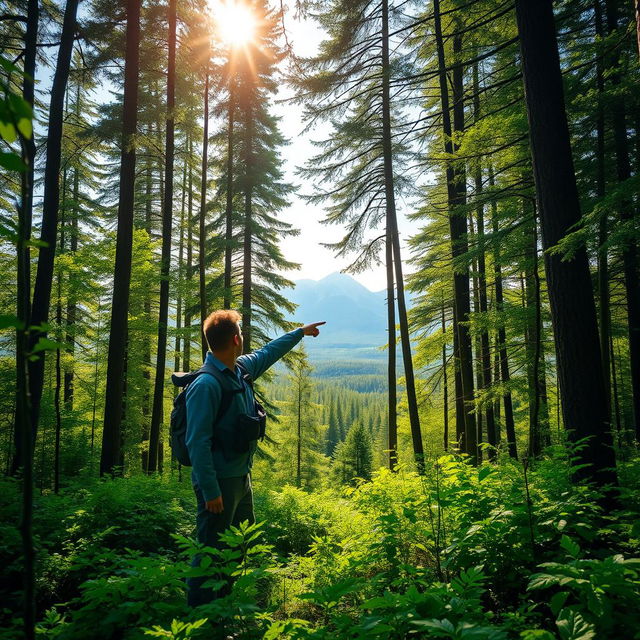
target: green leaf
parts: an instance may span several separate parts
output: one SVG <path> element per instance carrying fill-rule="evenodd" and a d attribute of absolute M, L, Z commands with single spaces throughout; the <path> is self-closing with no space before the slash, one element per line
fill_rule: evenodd
<path fill-rule="evenodd" d="M 558 577 L 550 574 L 538 573 L 531 576 L 527 589 L 528 590 L 543 589 L 554 585 L 558 583 Z"/>
<path fill-rule="evenodd" d="M 20 171 L 18 172 L 26 171 L 27 167 L 23 161 L 18 155 L 14 153 L 0 152 L 0 167 L 1 167 L 10 171 Z M 0 127 L 2 126 L 0 123 Z"/>
<path fill-rule="evenodd" d="M 549 605 L 553 615 L 557 617 L 560 612 L 564 606 L 569 595 L 570 592 L 562 591 L 555 594 L 550 600 Z"/>
<path fill-rule="evenodd" d="M 31 119 L 25 118 L 20 118 L 17 125 L 19 131 L 24 138 L 31 139 L 33 131 L 32 123 Z"/>
<path fill-rule="evenodd" d="M 595 626 L 584 620 L 581 614 L 571 609 L 562 609 L 560 616 L 556 622 L 562 640 L 592 640 L 596 637 Z"/>
<path fill-rule="evenodd" d="M 17 133 L 15 128 L 13 124 L 5 122 L 0 121 L 0 137 L 10 144 L 14 142 L 17 138 Z"/>
<path fill-rule="evenodd" d="M 580 550 L 580 546 L 570 538 L 565 535 L 563 535 L 560 542 L 560 545 L 571 557 L 576 558 L 578 557 Z"/>
<path fill-rule="evenodd" d="M 21 329 L 24 328 L 24 323 L 17 318 L 16 316 L 12 315 L 0 315 L 0 329 L 4 329 L 8 328 L 13 327 Z"/>
<path fill-rule="evenodd" d="M 14 72 L 22 74 L 22 71 L 15 65 L 8 60 L 1 56 L 0 57 L 0 66 L 8 73 Z"/>
<path fill-rule="evenodd" d="M 522 631 L 520 635 L 523 640 L 556 640 L 556 636 L 548 631 L 539 629 L 529 630 Z"/>
<path fill-rule="evenodd" d="M 478 481 L 481 482 L 489 476 L 494 473 L 495 469 L 494 467 L 488 465 L 480 468 L 478 472 Z"/>
<path fill-rule="evenodd" d="M 17 94 L 11 93 L 8 98 L 12 112 L 16 115 L 18 120 L 25 119 L 31 121 L 33 114 L 31 107 L 27 101 Z"/>
<path fill-rule="evenodd" d="M 58 349 L 65 349 L 65 344 L 51 340 L 47 338 L 41 337 L 36 345 L 32 351 L 32 353 L 37 353 L 43 351 L 54 351 Z"/>

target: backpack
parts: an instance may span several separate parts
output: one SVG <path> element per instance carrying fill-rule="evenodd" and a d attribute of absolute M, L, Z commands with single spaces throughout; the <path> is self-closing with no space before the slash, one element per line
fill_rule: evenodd
<path fill-rule="evenodd" d="M 179 463 L 184 466 L 192 466 L 186 444 L 187 419 L 186 400 L 186 391 L 189 385 L 200 375 L 206 373 L 213 376 L 219 382 L 221 389 L 221 401 L 213 424 L 219 423 L 229 408 L 235 394 L 244 392 L 244 387 L 228 389 L 228 379 L 215 367 L 208 367 L 204 365 L 199 370 L 184 373 L 178 372 L 172 374 L 171 379 L 175 386 L 182 388 L 174 400 L 170 421 L 170 445 L 174 456 Z M 253 389 L 253 381 L 244 367 L 238 364 L 245 382 Z M 259 416 L 262 408 L 254 399 Z M 264 426 L 260 435 L 264 438 Z"/>

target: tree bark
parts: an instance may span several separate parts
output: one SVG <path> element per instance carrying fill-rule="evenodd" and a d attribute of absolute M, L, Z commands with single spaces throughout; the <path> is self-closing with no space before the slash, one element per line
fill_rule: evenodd
<path fill-rule="evenodd" d="M 478 277 L 480 313 L 487 315 L 488 310 L 486 272 L 484 206 L 480 201 L 483 192 L 482 167 L 479 159 L 474 174 L 475 196 L 478 203 L 476 207 L 478 248 Z M 483 391 L 491 389 L 492 381 L 491 351 L 488 328 L 480 333 Z M 486 418 L 487 440 L 491 448 L 488 453 L 490 460 L 495 460 L 498 442 L 493 402 L 489 400 L 486 404 Z M 480 92 L 477 63 L 473 65 L 474 107 L 474 117 L 477 122 L 480 116 Z"/>
<path fill-rule="evenodd" d="M 16 308 L 18 321 L 16 329 L 16 402 L 14 436 L 16 453 L 11 466 L 11 472 L 14 476 L 21 469 L 22 479 L 22 500 L 19 527 L 22 544 L 23 564 L 23 633 L 25 640 L 35 640 L 35 552 L 32 529 L 33 511 L 33 453 L 34 441 L 31 426 L 31 406 L 27 357 L 29 336 L 28 331 L 30 320 L 30 252 L 29 241 L 31 237 L 35 147 L 33 136 L 28 140 L 21 138 L 22 157 L 27 169 L 21 175 L 21 195 L 18 210 L 17 237 L 17 304 Z M 37 46 L 38 17 L 39 13 L 37 0 L 27 0 L 27 23 L 25 32 L 23 98 L 32 108 L 34 101 L 34 84 Z"/>
<path fill-rule="evenodd" d="M 181 359 L 184 341 L 181 336 L 182 332 L 182 315 L 184 300 L 184 271 L 185 227 L 186 205 L 187 179 L 187 163 L 185 162 L 183 168 L 181 203 L 179 251 L 178 256 L 178 288 L 176 310 L 176 328 L 174 364 L 174 371 L 180 371 Z M 174 398 L 177 394 L 178 388 L 174 387 Z"/>
<path fill-rule="evenodd" d="M 32 326 L 41 327 L 48 322 L 54 271 L 54 261 L 56 248 L 60 189 L 61 145 L 62 141 L 64 110 L 64 102 L 76 26 L 76 17 L 78 0 L 68 0 L 65 10 L 60 46 L 51 91 L 44 185 L 42 224 L 40 240 L 44 244 L 40 246 L 30 322 Z M 29 382 L 30 386 L 32 443 L 34 443 L 37 431 L 44 378 L 45 350 L 37 353 L 29 362 Z M 46 338 L 48 332 L 42 328 L 29 331 L 29 348 L 30 353 L 41 338 Z"/>
<path fill-rule="evenodd" d="M 245 178 L 244 189 L 244 225 L 243 248 L 243 271 L 242 306 L 243 353 L 251 352 L 252 328 L 252 290 L 252 203 L 253 181 L 252 169 L 253 165 L 252 151 L 253 139 L 252 109 L 249 97 L 246 104 L 245 138 L 244 145 Z"/>
<path fill-rule="evenodd" d="M 444 299 L 443 299 L 441 311 L 441 325 L 443 338 L 442 351 L 443 383 L 443 443 L 444 451 L 448 451 L 449 432 L 448 413 L 448 391 L 447 368 L 447 355 L 445 338 L 446 332 Z"/>
<path fill-rule="evenodd" d="M 564 425 L 573 441 L 589 437 L 584 448 L 578 454 L 583 462 L 592 466 L 581 470 L 580 475 L 591 477 L 601 484 L 616 483 L 615 460 L 608 420 L 594 299 L 586 250 L 582 248 L 578 250 L 572 260 L 563 260 L 561 255 L 548 255 L 547 250 L 555 245 L 580 221 L 581 212 L 573 165 L 552 5 L 551 0 L 540 0 L 534 3 L 516 0 L 516 8 L 536 192 L 541 222 L 547 281 L 554 330 Z"/>
<path fill-rule="evenodd" d="M 608 254 L 606 243 L 608 236 L 608 224 L 607 213 L 603 212 L 599 220 L 598 239 L 598 257 L 599 331 L 603 370 L 609 419 L 611 420 L 611 376 L 610 339 L 611 327 Z M 596 57 L 596 84 L 598 96 L 596 124 L 596 197 L 601 200 L 605 195 L 606 191 L 605 156 L 605 118 L 603 105 L 604 83 L 604 76 L 603 61 L 601 56 Z M 595 0 L 594 9 L 596 36 L 600 39 L 604 37 L 604 30 L 600 0 Z"/>
<path fill-rule="evenodd" d="M 509 454 L 513 459 L 518 459 L 513 409 L 512 394 L 508 387 L 510 380 L 508 353 L 506 342 L 506 331 L 504 322 L 500 321 L 497 333 L 497 347 L 499 354 L 501 383 L 503 387 L 503 400 L 505 412 L 505 432 Z M 492 230 L 494 238 L 493 252 L 494 258 L 494 280 L 496 309 L 498 313 L 504 313 L 504 303 L 499 232 L 498 212 L 496 202 L 492 200 L 491 208 L 492 212 Z M 489 186 L 494 187 L 494 176 L 492 167 L 489 166 Z"/>
<path fill-rule="evenodd" d="M 160 426 L 163 420 L 163 413 L 168 322 L 169 287 L 172 235 L 175 131 L 175 85 L 177 0 L 169 0 L 168 23 L 167 107 L 165 153 L 165 183 L 163 207 L 161 264 L 160 275 L 160 291 L 156 365 L 153 402 L 149 444 L 148 472 L 153 474 L 158 468 L 159 456 Z"/>
<path fill-rule="evenodd" d="M 473 359 L 470 333 L 467 324 L 470 311 L 469 278 L 468 266 L 461 267 L 456 260 L 468 252 L 466 214 L 459 212 L 466 202 L 466 196 L 464 170 L 454 166 L 452 160 L 447 160 L 446 171 L 450 234 L 454 267 L 454 330 L 456 334 L 457 350 L 454 354 L 459 382 L 459 407 L 463 411 L 464 423 L 464 440 L 461 449 L 468 454 L 472 463 L 477 464 L 477 435 L 474 408 Z M 442 121 L 445 151 L 450 158 L 454 152 L 451 124 L 444 47 L 441 25 L 440 0 L 434 0 L 434 25 L 438 62 L 438 70 L 442 110 Z M 456 131 L 462 131 L 464 127 L 464 117 L 462 83 L 462 66 L 457 64 L 454 73 L 453 83 L 454 89 L 454 126 Z M 461 37 L 454 33 L 454 52 L 458 53 L 461 49 Z"/>
<path fill-rule="evenodd" d="M 630 367 L 631 373 L 633 414 L 636 441 L 640 442 L 640 278 L 638 270 L 638 244 L 633 240 L 628 240 L 622 250 L 625 292 L 626 292 Z M 611 107 L 611 115 L 613 128 L 617 178 L 619 183 L 627 181 L 631 177 L 624 95 L 615 95 Z M 618 0 L 605 0 L 608 33 L 611 34 L 618 30 Z M 619 56 L 616 49 L 610 56 L 610 79 L 613 87 L 620 87 Z M 619 219 L 624 224 L 629 224 L 633 217 L 633 202 L 626 198 L 619 203 Z"/>
<path fill-rule="evenodd" d="M 234 168 L 233 145 L 233 134 L 235 110 L 235 103 L 232 70 L 232 54 L 230 54 L 229 89 L 228 124 L 227 147 L 227 175 L 226 196 L 225 219 L 225 242 L 224 273 L 224 309 L 230 309 L 232 298 L 232 254 L 233 232 L 233 174 Z"/>
<path fill-rule="evenodd" d="M 206 231 L 205 227 L 206 209 L 207 179 L 209 123 L 209 94 L 210 68 L 210 50 L 207 51 L 204 97 L 202 167 L 200 199 L 199 234 L 199 256 L 198 260 L 199 276 L 199 293 L 201 353 L 203 362 L 208 349 L 206 339 L 203 332 L 205 320 L 207 316 L 206 283 L 206 271 L 205 267 L 206 257 Z"/>
<path fill-rule="evenodd" d="M 299 489 L 301 486 L 301 464 L 302 442 L 302 418 L 301 414 L 302 406 L 302 381 L 299 377 L 297 381 L 298 385 L 298 394 L 297 417 L 297 466 L 296 485 Z"/>
<path fill-rule="evenodd" d="M 68 409 L 73 410 L 74 387 L 75 345 L 77 304 L 75 287 L 70 279 L 66 315 L 66 334 L 67 352 L 69 356 L 69 362 L 65 368 L 64 377 L 64 404 Z M 72 191 L 73 205 L 70 210 L 71 218 L 69 245 L 69 251 L 73 254 L 77 253 L 78 245 L 79 223 L 78 219 L 79 213 L 79 172 L 77 166 L 74 170 Z M 76 93 L 76 101 L 74 107 L 75 115 L 79 120 L 80 112 L 81 89 L 83 85 L 84 69 L 81 78 L 77 80 Z"/>
<path fill-rule="evenodd" d="M 140 3 L 135 0 L 127 0 L 126 10 L 127 14 L 125 60 L 125 70 L 119 200 L 115 266 L 107 370 L 104 421 L 100 467 L 100 475 L 113 473 L 121 461 L 121 427 L 124 384 L 124 362 L 125 358 L 132 256 L 135 175 L 136 163 L 135 138 L 137 126 L 140 25 Z"/>
<path fill-rule="evenodd" d="M 401 342 L 410 425 L 414 455 L 419 474 L 424 471 L 424 452 L 419 418 L 408 323 L 405 298 L 400 245 L 395 200 L 391 132 L 390 94 L 389 42 L 388 23 L 388 0 L 382 0 L 382 133 L 387 227 L 391 235 L 394 263 Z"/>
<path fill-rule="evenodd" d="M 150 435 L 151 391 L 151 369 L 152 365 L 151 358 L 151 336 L 147 333 L 144 337 L 143 358 L 143 375 L 142 408 L 141 463 L 142 472 L 148 471 L 148 443 Z M 145 229 L 150 240 L 152 237 L 153 181 L 153 164 L 152 151 L 150 147 L 146 149 L 147 157 L 145 171 Z M 151 325 L 151 289 L 146 289 L 144 295 L 143 311 L 145 322 Z M 154 131 L 153 122 L 149 126 L 149 137 L 153 138 Z"/>
<path fill-rule="evenodd" d="M 184 328 L 185 329 L 183 363 L 186 371 L 191 371 L 191 344 L 192 292 L 193 270 L 193 198 L 192 141 L 190 137 L 187 142 L 188 154 L 188 186 L 187 209 L 187 242 L 186 275 L 185 312 Z"/>
<path fill-rule="evenodd" d="M 397 420 L 397 397 L 396 374 L 396 334 L 395 311 L 395 298 L 393 264 L 393 248 L 391 236 L 391 230 L 387 227 L 386 238 L 386 267 L 387 289 L 387 319 L 388 341 L 387 373 L 388 387 L 388 441 L 389 469 L 394 472 L 398 463 Z"/>

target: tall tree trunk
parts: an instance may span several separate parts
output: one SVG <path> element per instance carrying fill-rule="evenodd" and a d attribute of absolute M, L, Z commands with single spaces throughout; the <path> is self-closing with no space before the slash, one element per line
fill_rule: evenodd
<path fill-rule="evenodd" d="M 150 436 L 151 390 L 151 362 L 152 352 L 150 335 L 148 333 L 144 336 L 143 359 L 143 373 L 142 408 L 141 461 L 141 467 L 144 472 L 148 471 L 148 443 Z M 153 181 L 153 164 L 151 148 L 147 148 L 147 165 L 145 169 L 145 229 L 150 240 L 152 236 Z M 145 322 L 151 325 L 151 289 L 146 289 L 144 295 L 143 311 Z M 153 139 L 153 124 L 149 125 L 149 136 Z"/>
<path fill-rule="evenodd" d="M 448 398 L 447 362 L 447 354 L 445 337 L 446 333 L 445 312 L 444 300 L 443 298 L 441 310 L 441 325 L 443 338 L 442 349 L 443 384 L 443 441 L 444 451 L 448 450 L 449 433 Z"/>
<path fill-rule="evenodd" d="M 168 54 L 165 159 L 165 182 L 162 223 L 162 239 L 159 312 L 156 364 L 152 413 L 149 443 L 148 473 L 155 472 L 158 468 L 159 454 L 160 428 L 163 418 L 163 409 L 165 378 L 168 320 L 169 292 L 169 278 L 171 258 L 174 178 L 175 95 L 176 25 L 177 0 L 169 0 L 168 19 Z"/>
<path fill-rule="evenodd" d="M 478 202 L 476 206 L 478 249 L 478 270 L 479 306 L 480 313 L 487 315 L 488 310 L 486 272 L 484 206 L 480 200 L 483 193 L 482 167 L 479 159 L 474 172 L 475 196 Z M 484 329 L 480 334 L 483 390 L 488 391 L 492 386 L 491 353 L 488 329 Z M 491 460 L 495 460 L 498 442 L 493 402 L 489 400 L 486 404 L 486 416 L 487 440 L 491 448 L 488 454 Z M 473 67 L 473 81 L 474 97 L 473 104 L 474 120 L 478 120 L 480 116 L 480 92 L 478 72 L 478 65 L 476 62 Z"/>
<path fill-rule="evenodd" d="M 609 337 L 609 346 L 611 367 L 612 379 L 613 403 L 616 427 L 616 433 L 618 434 L 619 444 L 623 444 L 623 440 L 622 435 L 623 431 L 617 384 L 617 380 L 616 363 L 614 355 L 613 340 L 611 334 Z"/>
<path fill-rule="evenodd" d="M 21 138 L 22 157 L 27 169 L 20 175 L 21 195 L 18 210 L 17 237 L 17 303 L 16 307 L 18 322 L 16 329 L 16 403 L 14 433 L 15 452 L 10 471 L 15 475 L 21 469 L 22 481 L 22 501 L 19 528 L 22 542 L 23 568 L 23 603 L 22 610 L 24 640 L 35 640 L 35 552 L 32 529 L 33 503 L 33 449 L 35 441 L 31 427 L 31 405 L 27 355 L 29 338 L 28 329 L 30 322 L 30 248 L 35 160 L 35 141 L 32 136 L 28 139 Z M 27 0 L 27 20 L 24 41 L 24 63 L 23 98 L 32 108 L 34 103 L 34 83 L 36 63 L 38 23 L 39 12 L 37 0 Z"/>
<path fill-rule="evenodd" d="M 456 443 L 460 452 L 465 452 L 465 410 L 464 397 L 460 364 L 460 344 L 458 328 L 458 323 L 454 298 L 452 314 L 453 346 L 454 379 L 455 409 Z"/>
<path fill-rule="evenodd" d="M 253 141 L 253 129 L 251 101 L 247 100 L 246 107 L 247 111 L 245 125 L 245 142 L 244 155 L 245 169 L 244 202 L 245 213 L 244 218 L 243 259 L 242 315 L 243 348 L 243 352 L 248 354 L 251 350 L 252 330 L 252 297 L 251 293 L 252 283 L 252 205 L 253 185 L 253 155 L 252 151 Z"/>
<path fill-rule="evenodd" d="M 124 383 L 124 361 L 125 357 L 131 273 L 136 159 L 135 138 L 137 125 L 140 22 L 140 3 L 135 0 L 127 0 L 127 16 L 125 56 L 125 71 L 119 199 L 115 265 L 106 384 L 104 422 L 100 468 L 100 475 L 112 473 L 119 464 L 121 457 L 121 426 Z"/>
<path fill-rule="evenodd" d="M 225 219 L 225 244 L 224 267 L 224 308 L 229 309 L 232 302 L 232 254 L 233 232 L 233 175 L 234 167 L 233 144 L 233 134 L 235 110 L 235 103 L 232 70 L 230 61 L 229 90 L 228 123 L 227 146 L 227 173 L 226 196 Z"/>
<path fill-rule="evenodd" d="M 207 316 L 206 283 L 205 279 L 206 273 L 206 231 L 205 227 L 206 209 L 207 179 L 209 123 L 209 98 L 210 64 L 210 51 L 207 51 L 204 97 L 202 167 L 200 200 L 199 233 L 199 256 L 198 260 L 199 276 L 199 284 L 200 332 L 202 361 L 204 361 L 207 351 L 207 343 L 203 332 L 205 320 Z"/>
<path fill-rule="evenodd" d="M 185 342 L 181 340 L 182 326 L 182 312 L 184 301 L 184 263 L 185 227 L 186 205 L 187 179 L 187 163 L 185 162 L 183 167 L 182 186 L 180 224 L 180 232 L 178 262 L 178 273 L 176 315 L 176 328 L 174 366 L 174 371 L 180 371 L 181 356 L 184 350 L 180 348 Z M 177 395 L 177 386 L 174 390 L 174 396 Z"/>
<path fill-rule="evenodd" d="M 40 240 L 42 244 L 40 248 L 34 290 L 30 324 L 35 327 L 45 325 L 48 321 L 53 279 L 54 261 L 56 249 L 60 187 L 61 150 L 64 110 L 64 102 L 76 25 L 76 17 L 78 0 L 68 0 L 65 10 L 59 51 L 52 86 L 47 140 L 43 203 L 42 224 Z M 44 378 L 45 350 L 37 353 L 29 362 L 29 378 L 31 401 L 31 414 L 32 442 L 34 442 L 37 431 Z M 29 337 L 29 351 L 33 351 L 40 338 L 46 338 L 47 330 L 30 330 Z"/>
<path fill-rule="evenodd" d="M 28 139 L 20 137 L 22 158 L 27 168 L 20 175 L 21 192 L 20 202 L 17 208 L 18 218 L 17 268 L 16 305 L 17 316 L 24 324 L 16 329 L 16 403 L 14 430 L 15 455 L 12 459 L 11 472 L 15 476 L 23 461 L 34 456 L 26 456 L 21 448 L 25 439 L 20 431 L 28 418 L 22 411 L 29 409 L 28 419 L 31 420 L 31 402 L 28 396 L 29 390 L 22 385 L 28 384 L 28 377 L 23 369 L 29 365 L 26 356 L 29 337 L 26 328 L 29 324 L 31 309 L 31 250 L 30 245 L 33 211 L 33 194 L 36 146 L 33 135 Z M 34 103 L 34 83 L 36 63 L 39 10 L 37 0 L 27 0 L 27 18 L 24 36 L 24 59 L 23 98 L 33 109 Z M 25 601 L 26 610 L 24 619 L 25 634 L 33 638 L 34 632 L 33 584 L 29 590 L 29 599 Z M 30 571 L 33 567 L 33 553 L 28 562 Z M 30 437 L 31 446 L 34 446 L 35 439 Z M 29 537 L 31 529 L 28 525 Z M 33 580 L 32 573 L 29 580 Z"/>
<path fill-rule="evenodd" d="M 529 421 L 529 452 L 531 456 L 537 457 L 541 454 L 544 445 L 543 428 L 541 417 L 542 400 L 540 382 L 541 339 L 540 300 L 537 252 L 537 224 L 532 212 L 532 205 L 524 200 L 523 209 L 524 218 L 531 219 L 530 238 L 525 248 L 525 259 L 524 296 L 526 303 L 526 350 L 528 389 Z"/>
<path fill-rule="evenodd" d="M 598 237 L 598 252 L 597 256 L 598 266 L 599 330 L 601 353 L 609 419 L 611 420 L 611 377 L 610 340 L 611 327 L 610 306 L 608 252 L 606 245 L 608 234 L 608 226 L 607 211 L 601 214 L 599 222 Z M 605 157 L 605 120 L 603 103 L 604 85 L 604 73 L 602 56 L 598 55 L 596 59 L 596 85 L 598 95 L 596 125 L 596 195 L 599 200 L 605 196 L 606 190 Z M 605 37 L 600 0 L 594 0 L 594 10 L 596 35 L 599 40 Z"/>
<path fill-rule="evenodd" d="M 387 373 L 388 387 L 388 437 L 389 467 L 391 471 L 395 470 L 398 462 L 397 419 L 397 394 L 396 371 L 396 334 L 395 311 L 395 296 L 393 266 L 393 248 L 390 228 L 387 226 L 386 239 L 386 268 L 387 290 L 387 319 L 388 341 Z"/>
<path fill-rule="evenodd" d="M 64 379 L 64 401 L 66 408 L 73 410 L 74 385 L 75 343 L 77 306 L 76 291 L 72 280 L 70 280 L 66 313 L 66 334 L 67 352 L 69 356 L 69 363 L 65 366 Z M 73 256 L 78 248 L 79 220 L 79 171 L 77 166 L 74 170 L 72 191 L 73 205 L 70 210 L 71 217 L 69 245 L 69 250 Z M 76 101 L 74 107 L 75 115 L 79 120 L 80 114 L 81 91 L 84 81 L 84 70 L 77 82 L 76 89 Z"/>
<path fill-rule="evenodd" d="M 126 439 L 128 427 L 128 406 L 129 386 L 128 382 L 129 354 L 130 343 L 129 340 L 129 330 L 127 325 L 125 337 L 125 346 L 123 368 L 123 390 L 121 408 L 121 423 L 125 427 L 120 429 L 120 435 L 118 456 L 117 463 L 121 474 L 124 475 L 125 467 L 125 455 Z"/>
<path fill-rule="evenodd" d="M 510 376 L 506 338 L 505 322 L 501 319 L 498 326 L 497 337 L 500 365 L 500 376 L 503 389 L 503 400 L 505 412 L 504 422 L 505 426 L 505 432 L 509 454 L 514 459 L 518 459 L 513 408 L 512 395 L 509 388 Z M 492 199 L 492 230 L 494 238 L 493 250 L 494 262 L 494 278 L 496 311 L 501 315 L 504 310 L 503 283 L 502 278 L 498 214 L 496 201 Z M 494 179 L 493 168 L 489 166 L 489 186 L 494 187 Z"/>
<path fill-rule="evenodd" d="M 297 381 L 298 385 L 298 394 L 297 417 L 297 466 L 296 485 L 299 489 L 301 486 L 301 463 L 302 441 L 302 418 L 301 414 L 302 396 L 302 382 L 299 378 Z"/>
<path fill-rule="evenodd" d="M 61 359 L 60 348 L 56 348 L 55 369 L 55 374 L 56 378 L 54 393 L 55 428 L 54 461 L 54 493 L 58 495 L 60 484 L 60 447 L 62 422 L 61 418 L 60 401 L 62 382 Z M 64 168 L 62 178 L 62 200 L 60 226 L 60 235 L 59 254 L 65 254 L 65 240 L 67 189 L 67 169 Z M 56 320 L 56 341 L 60 341 L 62 336 L 62 271 L 58 265 L 56 277 L 57 285 Z"/>
<path fill-rule="evenodd" d="M 92 409 L 92 417 L 90 443 L 90 459 L 92 463 L 93 461 L 95 440 L 95 428 L 97 409 L 99 362 L 100 352 L 100 325 L 101 297 L 98 298 L 96 335 L 95 357 L 94 374 L 93 394 Z"/>
<path fill-rule="evenodd" d="M 57 348 L 55 363 L 56 379 L 54 395 L 55 421 L 54 467 L 54 493 L 58 495 L 60 486 L 60 455 L 61 433 L 62 422 L 61 418 L 60 399 L 62 383 L 62 378 L 60 348 Z M 62 304 L 61 299 L 62 279 L 62 275 L 59 270 L 57 281 L 56 329 L 59 334 L 62 323 Z"/>
<path fill-rule="evenodd" d="M 408 407 L 413 449 L 418 471 L 424 472 L 424 452 L 419 418 L 407 314 L 406 308 L 400 244 L 395 201 L 391 131 L 390 96 L 389 41 L 388 22 L 388 0 L 382 0 L 382 127 L 386 207 L 387 225 L 390 231 L 393 248 L 398 311 Z"/>
<path fill-rule="evenodd" d="M 628 240 L 622 250 L 625 289 L 627 301 L 627 311 L 633 411 L 636 440 L 640 443 L 640 275 L 638 269 L 638 244 L 633 240 Z M 624 95 L 615 95 L 611 107 L 617 179 L 622 183 L 631 177 Z M 618 0 L 605 0 L 607 29 L 610 35 L 618 30 Z M 611 55 L 610 64 L 610 83 L 616 88 L 620 87 L 619 56 L 616 48 Z M 619 217 L 622 222 L 629 224 L 633 217 L 633 204 L 630 199 L 624 198 L 619 205 Z"/>
<path fill-rule="evenodd" d="M 193 198 L 192 141 L 190 137 L 187 142 L 188 154 L 188 187 L 187 210 L 187 246 L 186 271 L 185 315 L 184 326 L 185 330 L 183 363 L 186 372 L 191 370 L 191 322 L 192 314 L 191 307 L 193 299 L 192 292 L 193 270 Z"/>
<path fill-rule="evenodd" d="M 67 345 L 66 351 L 69 356 L 69 363 L 65 366 L 64 377 L 64 404 L 69 410 L 73 410 L 74 382 L 75 342 L 77 305 L 75 289 L 72 279 L 70 279 L 68 285 L 68 296 L 66 312 L 66 332 L 65 341 Z M 79 179 L 77 167 L 74 171 L 73 186 L 73 205 L 70 211 L 72 218 L 70 228 L 69 251 L 73 254 L 77 253 L 78 241 L 78 210 L 77 203 L 79 195 Z"/>
<path fill-rule="evenodd" d="M 482 349 L 481 335 L 474 335 L 473 345 L 476 353 L 476 358 L 474 362 L 476 387 L 479 390 L 483 389 L 484 385 Z M 472 287 L 472 291 L 473 309 L 474 313 L 478 313 L 480 309 L 478 268 L 478 261 L 476 257 L 473 257 L 470 264 L 471 270 L 471 276 L 470 283 Z M 480 406 L 478 405 L 475 413 L 476 417 L 477 449 L 478 451 L 478 464 L 482 463 L 483 459 L 483 454 L 482 445 L 484 441 L 484 436 L 483 432 L 484 424 L 484 415 Z M 468 218 L 468 229 L 472 238 L 476 237 L 474 226 L 473 216 L 470 211 Z"/>
<path fill-rule="evenodd" d="M 459 210 L 465 206 L 466 197 L 464 169 L 455 166 L 451 160 L 447 160 L 446 171 L 450 234 L 454 267 L 454 330 L 457 336 L 457 350 L 454 354 L 459 381 L 460 393 L 459 403 L 464 415 L 464 441 L 462 449 L 469 455 L 473 464 L 477 463 L 477 437 L 474 405 L 473 361 L 470 332 L 467 325 L 470 311 L 469 282 L 469 271 L 467 266 L 462 267 L 458 262 L 459 257 L 467 253 L 467 231 L 466 216 Z M 444 47 L 441 25 L 440 0 L 434 0 L 434 25 L 438 62 L 438 70 L 442 110 L 442 118 L 445 152 L 450 158 L 454 152 L 450 114 Z M 464 117 L 462 83 L 462 66 L 456 65 L 453 81 L 454 91 L 453 99 L 454 123 L 456 131 L 462 131 L 464 127 Z M 462 45 L 460 35 L 454 34 L 454 53 L 459 53 Z"/>
<path fill-rule="evenodd" d="M 573 440 L 591 436 L 579 454 L 583 462 L 592 466 L 581 469 L 581 475 L 591 476 L 599 483 L 616 483 L 615 460 L 608 420 L 594 299 L 586 250 L 581 247 L 570 261 L 548 253 L 580 220 L 581 212 L 573 165 L 552 5 L 551 0 L 540 0 L 534 3 L 523 0 L 516 0 L 516 8 L 536 191 L 542 230 L 548 290 L 554 330 L 564 424 Z"/>

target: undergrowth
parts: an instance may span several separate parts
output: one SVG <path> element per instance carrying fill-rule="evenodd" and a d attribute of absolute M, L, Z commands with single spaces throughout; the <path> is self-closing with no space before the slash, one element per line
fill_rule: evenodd
<path fill-rule="evenodd" d="M 633 460 L 620 468 L 622 483 L 614 510 L 599 505 L 610 504 L 595 488 L 571 481 L 571 457 L 559 449 L 530 469 L 508 459 L 474 468 L 459 456 L 446 455 L 428 465 L 424 477 L 402 470 L 394 474 L 384 469 L 356 487 L 307 493 L 290 486 L 276 489 L 255 485 L 257 525 L 244 524 L 225 533 L 226 550 L 202 547 L 193 541 L 194 500 L 189 485 L 167 477 L 139 477 L 101 481 L 85 480 L 57 495 L 45 494 L 36 500 L 34 523 L 37 544 L 39 637 L 68 639 L 217 638 L 428 638 L 560 640 L 639 638 L 640 569 L 639 473 Z M 0 638 L 20 638 L 20 541 L 17 529 L 18 485 L 3 479 L 0 492 L 3 617 Z M 188 576 L 207 575 L 214 584 L 232 580 L 231 594 L 211 604 L 190 610 L 186 607 L 184 581 Z M 206 558 L 197 569 L 189 565 L 195 552 Z"/>

